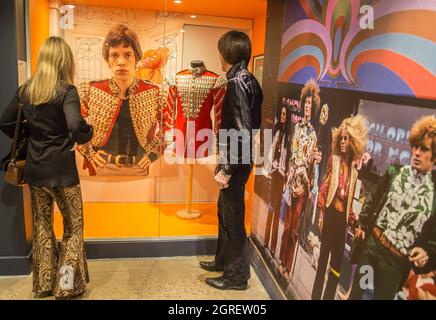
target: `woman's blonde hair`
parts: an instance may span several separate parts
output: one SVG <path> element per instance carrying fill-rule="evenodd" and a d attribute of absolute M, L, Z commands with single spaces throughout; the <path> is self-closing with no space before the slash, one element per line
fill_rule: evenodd
<path fill-rule="evenodd" d="M 56 95 L 60 80 L 73 85 L 74 74 L 75 70 L 73 54 L 71 49 L 67 43 L 60 37 L 49 37 L 43 44 L 40 50 L 35 74 L 23 88 L 25 87 L 28 102 L 32 105 L 39 105 L 50 102 Z"/>
<path fill-rule="evenodd" d="M 365 117 L 361 115 L 357 115 L 343 120 L 339 128 L 332 128 L 332 153 L 336 155 L 340 155 L 340 143 L 342 132 L 346 130 L 349 135 L 350 139 L 350 146 L 352 154 L 352 160 L 360 160 L 365 150 L 368 140 L 368 129 Z"/>

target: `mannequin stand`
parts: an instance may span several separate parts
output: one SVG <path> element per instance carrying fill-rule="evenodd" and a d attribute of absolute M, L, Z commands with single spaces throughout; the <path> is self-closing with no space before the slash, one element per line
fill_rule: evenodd
<path fill-rule="evenodd" d="M 189 172 L 187 190 L 187 204 L 186 209 L 182 209 L 177 211 L 176 214 L 179 218 L 186 219 L 195 219 L 200 217 L 201 215 L 201 211 L 199 210 L 193 210 L 192 207 L 192 195 L 193 173 L 193 164 L 188 164 L 189 168 Z"/>

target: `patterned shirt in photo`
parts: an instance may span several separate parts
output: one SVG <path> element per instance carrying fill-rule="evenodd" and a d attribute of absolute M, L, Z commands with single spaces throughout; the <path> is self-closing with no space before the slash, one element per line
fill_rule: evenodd
<path fill-rule="evenodd" d="M 295 130 L 292 141 L 291 152 L 291 156 L 289 161 L 288 178 L 287 185 L 290 185 L 292 190 L 295 192 L 301 192 L 301 190 L 308 190 L 310 187 L 310 175 L 309 171 L 313 158 L 313 153 L 317 146 L 317 137 L 313 127 L 309 122 L 305 122 L 303 120 L 296 124 Z"/>
<path fill-rule="evenodd" d="M 404 255 L 408 255 L 411 247 L 421 232 L 424 223 L 428 220 L 432 213 L 432 206 L 434 194 L 434 188 L 431 177 L 431 172 L 424 174 L 419 173 L 409 165 L 403 167 L 398 175 L 394 180 L 388 195 L 386 203 L 381 211 L 377 221 L 377 225 L 384 230 L 384 234 L 393 245 Z"/>
<path fill-rule="evenodd" d="M 305 166 L 306 168 L 310 166 L 313 152 L 316 148 L 317 144 L 317 138 L 314 129 L 310 123 L 306 124 L 302 121 L 296 124 L 295 131 L 292 143 L 292 150 L 290 162 L 297 167 Z"/>

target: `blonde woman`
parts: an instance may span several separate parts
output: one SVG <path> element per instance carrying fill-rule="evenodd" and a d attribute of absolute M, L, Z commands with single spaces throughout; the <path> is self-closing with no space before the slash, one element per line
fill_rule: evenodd
<path fill-rule="evenodd" d="M 36 71 L 33 77 L 19 89 L 0 119 L 0 129 L 10 137 L 13 137 L 19 98 L 23 104 L 23 114 L 29 134 L 29 143 L 24 174 L 24 178 L 30 187 L 34 223 L 33 238 L 33 290 L 37 298 L 53 295 L 57 298 L 70 298 L 84 293 L 89 280 L 83 240 L 83 217 L 81 193 L 78 174 L 76 166 L 74 149 L 75 143 L 84 144 L 92 138 L 92 127 L 86 124 L 80 113 L 80 103 L 76 88 L 72 85 L 74 76 L 74 63 L 71 49 L 63 39 L 58 37 L 50 37 L 45 41 L 40 50 Z M 64 225 L 64 233 L 59 252 L 53 228 L 53 204 L 55 200 L 62 213 Z"/>
<path fill-rule="evenodd" d="M 361 160 L 368 140 L 366 119 L 361 115 L 344 119 L 339 128 L 334 128 L 332 134 L 332 154 L 328 162 L 326 173 L 322 182 L 318 199 L 318 206 L 320 209 L 320 215 L 318 223 L 321 233 L 321 245 L 317 271 L 312 294 L 312 299 L 320 300 L 321 296 L 329 257 L 331 253 L 329 274 L 328 281 L 323 296 L 323 300 L 333 300 L 335 295 L 340 276 L 342 262 L 345 246 L 345 235 L 348 219 L 350 212 L 358 174 L 357 170 L 353 162 Z"/>

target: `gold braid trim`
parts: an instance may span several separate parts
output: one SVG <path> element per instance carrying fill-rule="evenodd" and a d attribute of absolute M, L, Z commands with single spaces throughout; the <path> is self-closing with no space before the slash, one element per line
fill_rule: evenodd
<path fill-rule="evenodd" d="M 217 79 L 213 88 L 216 89 L 225 88 L 227 84 L 227 79 L 225 77 L 219 76 Z"/>
<path fill-rule="evenodd" d="M 109 86 L 114 96 L 118 98 L 120 95 L 120 90 L 112 77 L 109 82 Z M 135 78 L 133 82 L 128 89 L 128 96 L 131 96 L 135 94 L 138 88 L 139 84 L 139 83 L 138 79 Z"/>
<path fill-rule="evenodd" d="M 88 103 L 90 87 L 90 83 L 88 82 L 82 82 L 77 86 L 78 94 L 79 94 L 81 111 L 82 115 L 86 117 L 88 114 L 89 109 L 88 107 Z"/>
<path fill-rule="evenodd" d="M 93 86 L 92 85 L 89 92 L 89 96 L 88 109 L 89 107 L 88 118 L 89 122 L 93 125 L 94 130 L 94 134 L 91 143 L 94 146 L 99 147 L 103 143 L 106 136 L 108 132 L 113 120 L 120 101 L 118 97 L 113 95 Z"/>
<path fill-rule="evenodd" d="M 200 112 L 202 105 L 214 86 L 217 78 L 216 77 L 208 76 L 180 75 L 176 75 L 176 84 L 179 95 L 181 99 L 183 114 L 185 118 L 191 120 L 195 120 Z"/>
<path fill-rule="evenodd" d="M 77 87 L 78 92 L 80 100 L 80 105 L 82 116 L 87 117 L 88 117 L 89 109 L 88 105 L 90 89 L 90 82 L 81 82 Z M 82 156 L 89 160 L 91 160 L 93 157 L 95 153 L 94 149 L 92 147 L 91 142 L 89 142 L 83 145 L 78 145 L 76 149 Z"/>
<path fill-rule="evenodd" d="M 170 128 L 174 130 L 177 111 L 177 93 L 176 80 L 175 75 L 170 75 L 168 78 L 168 83 L 169 87 L 168 92 L 168 98 L 173 100 L 171 100 L 171 102 L 170 107 L 171 105 L 170 116 L 171 116 L 170 121 Z M 174 95 L 171 99 L 171 92 Z"/>
<path fill-rule="evenodd" d="M 147 143 L 147 144 L 144 148 L 145 155 L 147 155 L 150 159 L 150 155 L 153 153 L 157 154 L 159 156 L 161 149 L 161 140 L 159 132 L 151 141 Z"/>
<path fill-rule="evenodd" d="M 147 136 L 150 130 L 157 121 L 157 115 L 159 107 L 159 88 L 153 88 L 131 96 L 129 101 L 132 121 L 134 127 L 135 133 L 141 146 L 145 149 L 148 143 Z"/>

